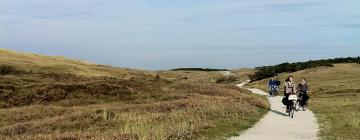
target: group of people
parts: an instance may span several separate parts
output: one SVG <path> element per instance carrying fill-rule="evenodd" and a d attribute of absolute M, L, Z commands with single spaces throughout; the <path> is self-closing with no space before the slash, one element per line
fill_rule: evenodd
<path fill-rule="evenodd" d="M 306 105 L 309 98 L 308 93 L 308 86 L 306 82 L 305 78 L 302 78 L 297 86 L 295 85 L 294 78 L 293 76 L 287 76 L 289 77 L 285 80 L 284 87 L 284 96 L 285 96 L 282 102 L 283 102 L 284 105 L 286 105 L 286 111 L 287 113 L 291 105 L 288 99 L 288 97 L 292 94 L 298 94 L 299 98 L 303 98 L 302 99 Z M 280 82 L 278 78 L 275 81 L 274 78 L 271 78 L 271 80 L 269 82 L 270 97 L 271 95 L 272 94 L 279 89 L 280 86 Z"/>

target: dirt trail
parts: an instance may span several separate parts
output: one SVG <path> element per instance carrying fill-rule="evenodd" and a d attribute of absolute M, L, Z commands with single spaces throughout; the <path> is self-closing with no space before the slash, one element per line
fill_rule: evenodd
<path fill-rule="evenodd" d="M 232 140 L 286 140 L 314 140 L 318 139 L 317 134 L 319 128 L 313 113 L 309 110 L 305 111 L 299 111 L 294 113 L 294 118 L 290 118 L 285 112 L 285 107 L 281 101 L 283 97 L 278 96 L 276 97 L 268 97 L 269 101 L 271 105 L 271 110 L 256 124 L 251 128 L 245 131 L 238 136 L 229 138 Z M 258 89 L 253 88 L 251 89 L 247 89 L 256 94 L 263 95 L 269 95 L 267 93 Z M 237 85 L 237 86 L 241 87 L 247 83 L 242 83 Z"/>

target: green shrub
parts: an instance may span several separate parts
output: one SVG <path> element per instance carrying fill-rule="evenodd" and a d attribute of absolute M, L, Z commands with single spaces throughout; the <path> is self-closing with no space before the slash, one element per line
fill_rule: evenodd
<path fill-rule="evenodd" d="M 1 67 L 0 65 L 0 75 L 12 74 L 17 73 L 18 73 L 18 71 L 15 67 L 11 66 L 2 65 Z"/>
<path fill-rule="evenodd" d="M 232 75 L 228 76 L 225 76 L 221 77 L 215 81 L 217 82 L 215 83 L 232 83 L 237 81 L 238 79 L 236 76 Z"/>
<path fill-rule="evenodd" d="M 284 63 L 272 66 L 267 66 L 257 67 L 256 70 L 259 70 L 254 74 L 249 76 L 251 80 L 251 81 L 255 81 L 275 76 L 280 73 L 287 72 L 293 72 L 310 68 L 312 68 L 320 66 L 328 66 L 333 67 L 333 64 L 340 63 L 359 63 L 360 65 L 360 57 L 349 57 L 345 58 L 340 58 L 328 59 L 316 60 L 312 60 L 305 62 L 288 63 Z"/>

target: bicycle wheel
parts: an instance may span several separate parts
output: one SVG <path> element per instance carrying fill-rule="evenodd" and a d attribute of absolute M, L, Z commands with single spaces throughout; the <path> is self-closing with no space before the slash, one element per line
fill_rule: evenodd
<path fill-rule="evenodd" d="M 307 105 L 305 104 L 302 108 L 303 111 L 306 111 L 307 109 Z"/>
<path fill-rule="evenodd" d="M 289 116 L 291 117 L 291 109 L 289 109 L 288 113 L 287 111 L 288 115 Z"/>
<path fill-rule="evenodd" d="M 293 107 L 295 106 L 291 107 L 290 112 L 290 117 L 293 118 L 294 117 L 295 107 Z"/>
<path fill-rule="evenodd" d="M 300 103 L 299 99 L 297 102 L 296 100 L 295 107 L 295 111 L 299 111 L 301 106 Z"/>
<path fill-rule="evenodd" d="M 288 116 L 292 115 L 290 114 L 291 110 L 291 107 L 289 106 L 286 107 L 287 109 L 286 108 L 287 112 L 285 112 L 289 115 Z"/>

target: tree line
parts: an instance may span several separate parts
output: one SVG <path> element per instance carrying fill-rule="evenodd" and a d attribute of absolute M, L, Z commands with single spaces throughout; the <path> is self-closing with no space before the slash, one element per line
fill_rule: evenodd
<path fill-rule="evenodd" d="M 251 80 L 251 81 L 255 81 L 275 76 L 280 73 L 287 72 L 293 72 L 310 68 L 312 68 L 320 66 L 328 66 L 333 67 L 333 64 L 340 63 L 356 63 L 360 64 L 360 56 L 356 57 L 350 57 L 342 58 L 326 59 L 316 60 L 312 60 L 305 62 L 288 63 L 284 63 L 272 66 L 268 66 L 256 67 L 257 72 L 256 72 L 252 75 L 249 76 Z"/>

